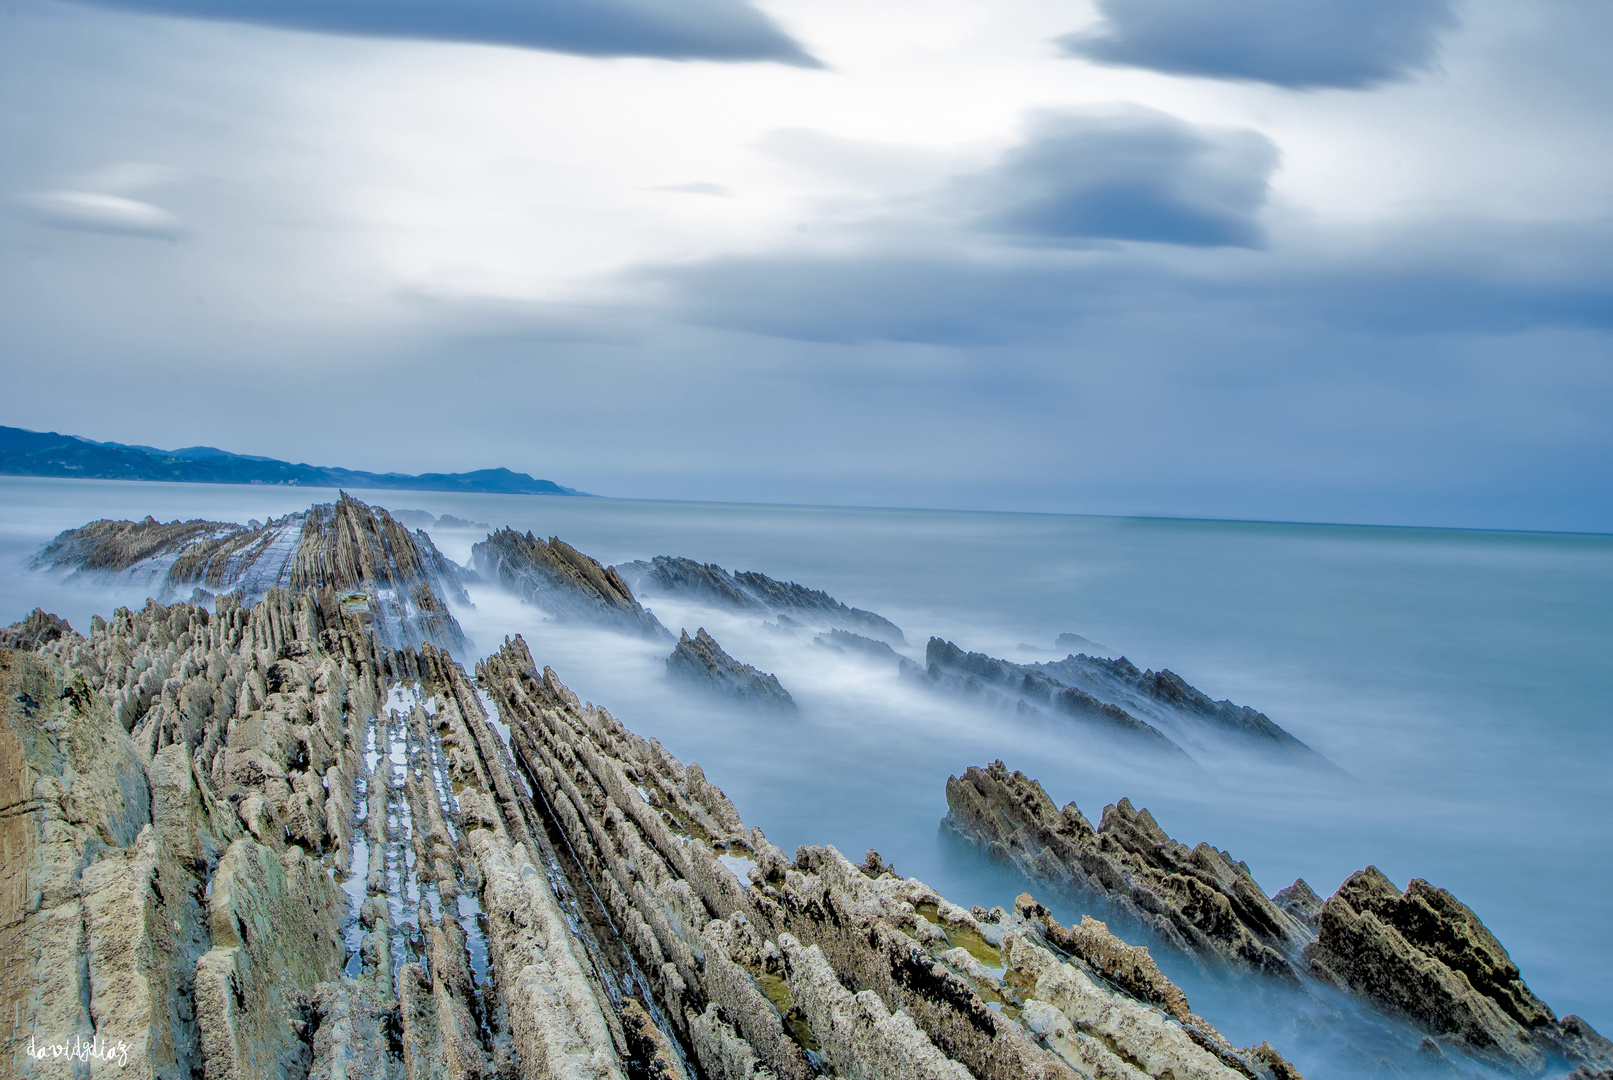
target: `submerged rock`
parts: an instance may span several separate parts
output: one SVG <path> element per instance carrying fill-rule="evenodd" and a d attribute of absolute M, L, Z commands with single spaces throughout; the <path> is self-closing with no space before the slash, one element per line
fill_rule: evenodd
<path fill-rule="evenodd" d="M 1215 702 L 1168 670 L 1142 672 L 1123 657 L 1117 660 L 1081 655 L 1052 663 L 1020 664 L 964 650 L 944 639 L 932 636 L 926 648 L 927 669 L 903 669 L 904 674 L 949 691 L 978 695 L 1001 706 L 1021 702 L 1025 707 L 1069 716 L 1082 722 L 1186 753 L 1226 742 L 1243 749 L 1275 751 L 1286 759 L 1333 769 L 1331 763 L 1257 711 L 1225 701 Z"/>
<path fill-rule="evenodd" d="M 773 674 L 762 672 L 731 657 L 702 627 L 692 639 L 684 630 L 673 652 L 666 660 L 667 671 L 675 677 L 693 682 L 720 695 L 751 704 L 761 704 L 789 711 L 795 710 L 795 702 Z"/>
<path fill-rule="evenodd" d="M 1445 890 L 1414 878 L 1403 893 L 1372 865 L 1350 877 L 1320 908 L 1318 939 L 1304 951 L 1312 972 L 1391 1011 L 1407 1017 L 1435 1036 L 1458 1043 L 1467 1050 L 1534 1073 L 1551 1057 L 1613 1068 L 1613 1045 L 1575 1016 L 1558 1021 L 1551 1009 L 1530 991 L 1505 949 L 1470 909 Z"/>
<path fill-rule="evenodd" d="M 479 573 L 547 611 L 557 621 L 606 627 L 655 639 L 671 639 L 671 634 L 651 613 L 642 607 L 615 568 L 605 566 L 554 536 L 545 542 L 529 531 L 524 535 L 505 527 L 473 547 L 473 565 Z"/>
<path fill-rule="evenodd" d="M 885 641 L 874 639 L 839 629 L 832 629 L 825 635 L 820 635 L 813 638 L 815 643 L 839 652 L 861 656 L 875 661 L 899 664 L 903 658 Z"/>
<path fill-rule="evenodd" d="M 704 564 L 682 557 L 658 556 L 648 561 L 638 560 L 615 567 L 623 577 L 644 594 L 674 596 L 728 609 L 782 615 L 788 612 L 811 621 L 816 626 L 858 631 L 895 644 L 906 644 L 901 628 L 875 613 L 847 606 L 820 590 L 814 590 L 792 582 L 782 582 L 755 571 L 732 573 L 715 564 Z"/>
<path fill-rule="evenodd" d="M 1032 877 L 1107 898 L 1117 909 L 1185 952 L 1254 972 L 1298 981 L 1295 959 L 1311 935 L 1301 923 L 1275 905 L 1258 887 L 1244 864 L 1204 843 L 1190 849 L 1167 836 L 1146 810 L 1136 811 L 1126 799 L 1106 807 L 1096 830 L 1072 801 L 1060 811 L 1037 782 L 997 761 L 986 768 L 970 767 L 962 777 L 949 777 L 946 789 L 949 811 L 944 823 Z"/>
<path fill-rule="evenodd" d="M 430 643 L 463 654 L 469 645 L 444 596 L 469 604 L 463 585 L 465 572 L 438 551 L 424 532 L 407 530 L 383 508 L 372 507 L 343 493 L 338 500 L 253 526 L 198 520 L 162 523 L 149 516 L 138 522 L 103 519 L 60 534 L 34 559 L 33 568 L 68 573 L 69 577 L 109 576 L 125 587 L 148 588 L 158 600 L 231 594 L 251 605 L 275 587 L 329 589 L 337 591 L 352 610 L 366 610 L 382 640 L 392 647 Z"/>

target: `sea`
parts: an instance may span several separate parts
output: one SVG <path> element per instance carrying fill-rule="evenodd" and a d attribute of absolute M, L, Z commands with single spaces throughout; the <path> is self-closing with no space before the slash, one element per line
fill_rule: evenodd
<path fill-rule="evenodd" d="M 1063 658 L 1056 636 L 1073 632 L 1143 668 L 1168 668 L 1210 695 L 1259 709 L 1339 768 L 1288 768 L 1255 758 L 1176 768 L 1095 742 L 1067 722 L 984 709 L 913 688 L 892 670 L 734 614 L 653 600 L 648 604 L 674 633 L 705 627 L 735 657 L 775 674 L 800 706 L 797 715 L 764 714 L 711 703 L 666 677 L 667 644 L 550 623 L 541 611 L 488 586 L 454 611 L 474 644 L 467 666 L 515 633 L 577 693 L 706 771 L 751 823 L 789 853 L 799 844 L 831 844 L 858 862 L 868 848 L 961 905 L 1007 906 L 1028 890 L 1064 921 L 1115 916 L 1092 900 L 1025 879 L 942 826 L 947 778 L 997 759 L 1039 781 L 1059 806 L 1072 801 L 1096 824 L 1106 805 L 1127 797 L 1182 843 L 1207 842 L 1243 861 L 1269 894 L 1302 877 L 1325 898 L 1352 872 L 1373 864 L 1399 886 L 1420 877 L 1464 900 L 1506 946 L 1531 989 L 1554 1008 L 1613 1035 L 1613 536 L 1308 524 L 353 490 L 370 503 L 561 538 L 607 564 L 673 554 L 798 582 L 894 621 L 906 634 L 905 654 L 921 663 L 930 636 L 1021 663 Z M 41 606 L 86 631 L 91 617 L 146 598 L 29 569 L 30 560 L 57 533 L 97 518 L 263 520 L 336 496 L 320 489 L 0 477 L 0 625 Z M 1452 1074 L 1405 1029 L 1327 991 L 1268 986 L 1205 969 L 1154 942 L 1155 957 L 1201 1013 L 1240 1046 L 1270 1040 L 1310 1078 Z M 447 556 L 466 564 L 486 528 L 441 525 L 428 531 Z M 1120 919 L 1116 931 L 1148 943 Z"/>

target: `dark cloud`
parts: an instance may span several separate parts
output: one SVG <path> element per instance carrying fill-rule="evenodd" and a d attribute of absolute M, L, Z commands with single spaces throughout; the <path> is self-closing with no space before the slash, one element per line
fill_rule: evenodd
<path fill-rule="evenodd" d="M 1269 139 L 1253 131 L 1217 131 L 1195 127 L 1160 112 L 1134 109 L 1108 115 L 1045 113 L 1034 118 L 1027 139 L 990 172 L 967 180 L 962 186 L 964 198 L 978 207 L 985 228 L 1039 242 L 1065 244 L 1099 239 L 1147 241 L 1201 247 L 1259 245 L 1261 233 L 1258 218 L 1279 153 Z"/>
<path fill-rule="evenodd" d="M 1426 67 L 1433 61 L 1439 33 L 1454 23 L 1450 0 L 1097 0 L 1104 21 L 1097 30 L 1069 35 L 1059 41 L 1071 53 L 1102 62 L 1212 78 L 1261 81 L 1287 87 L 1366 87 L 1399 78 Z"/>
<path fill-rule="evenodd" d="M 822 66 L 766 15 L 743 0 L 232 0 L 87 0 L 105 6 L 166 15 L 248 22 L 326 33 L 484 43 L 596 56 L 640 56 L 681 60 L 768 61 L 808 67 Z"/>

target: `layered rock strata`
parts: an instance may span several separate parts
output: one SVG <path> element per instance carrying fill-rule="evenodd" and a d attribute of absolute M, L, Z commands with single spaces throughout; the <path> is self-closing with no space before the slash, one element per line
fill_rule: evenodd
<path fill-rule="evenodd" d="M 106 576 L 126 588 L 146 589 L 160 600 L 188 596 L 197 599 L 228 593 L 251 605 L 275 588 L 335 589 L 353 612 L 367 612 L 383 642 L 394 648 L 430 643 L 463 655 L 470 645 L 448 607 L 447 597 L 468 605 L 463 570 L 439 552 L 424 531 L 411 532 L 382 510 L 343 494 L 335 501 L 258 525 L 203 521 L 176 522 L 99 520 L 57 536 L 34 560 L 34 568 L 67 573 L 71 577 Z"/>
<path fill-rule="evenodd" d="M 649 561 L 639 560 L 615 567 L 627 581 L 647 596 L 663 595 L 682 598 L 717 607 L 774 615 L 791 614 L 808 620 L 816 627 L 852 630 L 895 644 L 905 644 L 903 633 L 894 623 L 872 612 L 847 606 L 823 591 L 811 589 L 793 582 L 783 582 L 754 571 L 732 573 L 715 564 L 704 564 L 682 557 L 658 556 Z"/>
<path fill-rule="evenodd" d="M 1060 810 L 1037 782 L 995 761 L 985 769 L 971 767 L 961 776 L 947 779 L 948 826 L 985 847 L 989 854 L 1016 865 L 1029 877 L 1106 898 L 1116 909 L 1183 951 L 1205 958 L 1221 960 L 1242 969 L 1297 981 L 1296 958 L 1311 936 L 1307 928 L 1268 898 L 1252 878 L 1246 865 L 1203 843 L 1191 849 L 1169 838 L 1146 810 L 1138 811 L 1126 799 L 1106 807 L 1096 830 L 1072 801 Z"/>
<path fill-rule="evenodd" d="M 1452 1048 L 1510 1071 L 1536 1076 L 1554 1061 L 1594 1069 L 1613 1067 L 1613 1045 L 1577 1016 L 1560 1019 L 1528 989 L 1506 951 L 1471 910 L 1446 891 L 1415 879 L 1403 893 L 1372 866 L 1356 874 L 1325 902 L 1301 879 L 1268 900 L 1244 864 L 1204 843 L 1190 849 L 1167 836 L 1146 810 L 1136 811 L 1126 799 L 1107 807 L 1096 830 L 1072 802 L 1059 810 L 1038 783 L 998 762 L 948 779 L 946 824 L 1034 879 L 1103 899 L 1121 915 L 1177 949 L 1244 970 L 1304 985 L 1312 976 L 1334 985 L 1426 1032 L 1425 1047 L 1435 1055 Z M 1194 1028 L 1197 1023 L 1144 951 L 1127 945 L 1090 917 L 1067 931 L 1047 922 L 1045 912 L 1021 902 L 1021 916 L 1042 922 L 1050 942 L 1085 961 L 1111 982 Z"/>
<path fill-rule="evenodd" d="M 1445 890 L 1413 878 L 1404 893 L 1370 865 L 1347 879 L 1317 913 L 1318 938 L 1304 952 L 1313 973 L 1410 1019 L 1429 1032 L 1464 1049 L 1533 1072 L 1553 1057 L 1613 1068 L 1613 1045 L 1575 1016 L 1558 1019 L 1550 1008 L 1530 991 L 1506 950 L 1470 909 Z"/>
<path fill-rule="evenodd" d="M 25 1051 L 60 1040 L 121 1054 L 117 1075 L 174 1078 L 634 1078 L 731 1080 L 829 1075 L 865 1078 L 1261 1078 L 1292 1075 L 1275 1059 L 1229 1047 L 1156 980 L 1120 990 L 1107 956 L 1123 946 L 1025 910 L 969 913 L 872 858 L 855 867 L 832 848 L 803 848 L 789 861 L 701 773 L 574 696 L 515 639 L 478 667 L 478 686 L 435 647 L 392 651 L 331 592 L 273 590 L 255 607 L 148 604 L 28 652 L 0 649 L 0 1023 L 10 1076 L 64 1078 L 111 1067 Z"/>
<path fill-rule="evenodd" d="M 635 736 L 605 710 L 578 701 L 546 667 L 540 673 L 519 638 L 477 666 L 478 681 L 496 701 L 521 770 L 563 836 L 576 867 L 617 928 L 698 1073 L 715 1078 L 812 1076 L 995 1078 L 1291 1076 L 1253 1052 L 1208 1049 L 1175 1016 L 1113 987 L 1089 965 L 1049 942 L 1047 926 L 999 910 L 976 913 L 954 906 L 916 880 L 898 878 L 872 856 L 859 868 L 830 847 L 802 847 L 792 861 L 751 827 L 696 765 L 684 766 L 658 743 Z"/>
<path fill-rule="evenodd" d="M 1074 653 L 1061 661 L 1027 666 L 1029 672 L 1126 708 L 1131 714 L 1154 724 L 1173 736 L 1207 734 L 1233 739 L 1243 746 L 1262 749 L 1313 764 L 1327 764 L 1324 758 L 1260 711 L 1225 700 L 1214 700 L 1169 670 L 1140 670 L 1124 657 L 1115 659 Z"/>
<path fill-rule="evenodd" d="M 530 532 L 523 534 L 504 527 L 473 547 L 472 565 L 483 576 L 498 583 L 547 612 L 555 620 L 567 623 L 599 626 L 656 639 L 671 640 L 671 634 L 637 599 L 615 568 L 605 566 L 554 536 L 545 542 Z"/>
<path fill-rule="evenodd" d="M 1123 657 L 1117 660 L 1074 655 L 1052 664 L 1018 664 L 981 653 L 966 652 L 948 640 L 931 637 L 926 649 L 926 669 L 903 663 L 901 673 L 913 680 L 957 694 L 974 696 L 994 705 L 1068 716 L 1092 728 L 1128 736 L 1160 749 L 1168 747 L 1190 755 L 1223 743 L 1275 753 L 1291 760 L 1331 768 L 1330 763 L 1258 711 L 1226 701 L 1214 701 L 1167 670 L 1142 672 Z"/>
<path fill-rule="evenodd" d="M 729 656 L 703 627 L 692 639 L 684 630 L 673 652 L 666 660 L 667 672 L 675 678 L 692 683 L 716 695 L 745 703 L 793 712 L 796 707 L 793 699 L 773 674 L 762 672 Z"/>

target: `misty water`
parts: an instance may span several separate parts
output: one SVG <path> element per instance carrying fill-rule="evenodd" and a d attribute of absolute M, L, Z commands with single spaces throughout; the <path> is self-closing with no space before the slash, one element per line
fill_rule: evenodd
<path fill-rule="evenodd" d="M 573 689 L 705 771 L 776 844 L 831 843 L 858 861 L 867 848 L 961 904 L 1005 905 L 1028 889 L 1066 922 L 1099 908 L 1025 880 L 942 828 L 947 776 L 1000 757 L 1097 821 L 1105 805 L 1127 795 L 1182 843 L 1208 842 L 1245 861 L 1268 894 L 1303 876 L 1322 896 L 1369 862 L 1401 886 L 1420 876 L 1466 901 L 1508 948 L 1531 988 L 1560 1014 L 1577 1013 L 1607 1034 L 1613 1021 L 1613 537 L 1415 529 L 353 491 L 368 502 L 558 536 L 608 564 L 669 553 L 800 582 L 896 622 L 918 661 L 931 634 L 1013 661 L 1057 660 L 1057 634 L 1077 632 L 1144 668 L 1167 667 L 1212 696 L 1255 707 L 1340 766 L 1340 776 L 1240 759 L 1175 768 L 1096 741 L 1068 723 L 983 711 L 904 685 L 889 667 L 842 655 L 748 617 L 650 599 L 649 605 L 670 629 L 705 627 L 737 658 L 776 674 L 801 707 L 792 717 L 715 706 L 665 677 L 666 644 L 547 623 L 542 612 L 492 587 L 471 587 L 474 609 L 454 609 L 480 656 L 515 632 Z M 0 478 L 0 624 L 41 605 L 87 630 L 89 617 L 145 598 L 28 572 L 25 564 L 56 533 L 99 517 L 267 519 L 335 495 L 311 489 Z M 1269 1038 L 1311 1079 L 1421 1070 L 1414 1036 L 1343 1001 L 1224 980 L 1156 947 L 1161 966 L 1187 990 L 1195 1008 L 1241 1046 Z M 433 541 L 462 564 L 482 530 L 436 527 Z"/>

